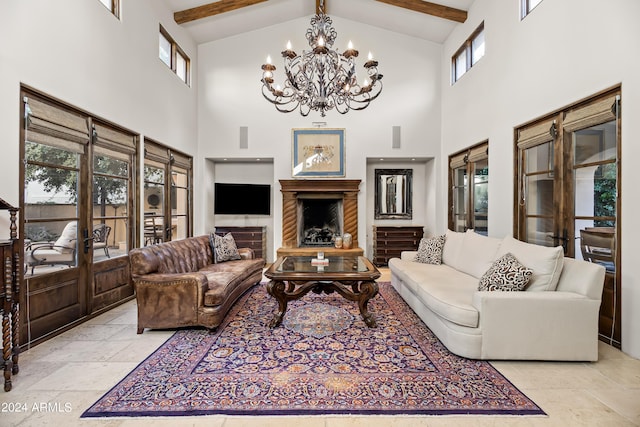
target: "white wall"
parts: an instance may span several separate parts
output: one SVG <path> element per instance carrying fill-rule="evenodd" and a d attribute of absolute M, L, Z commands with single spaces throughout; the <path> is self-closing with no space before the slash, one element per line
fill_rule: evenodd
<path fill-rule="evenodd" d="M 19 199 L 19 174 L 20 84 L 22 83 L 88 112 L 191 155 L 196 155 L 196 132 L 197 50 L 192 40 L 173 20 L 172 14 L 155 0 L 123 1 L 121 20 L 116 19 L 98 0 L 65 0 L 64 5 L 50 0 L 1 0 L 0 5 L 0 38 L 4 44 L 0 52 L 0 144 L 3 153 L 0 181 L 4 183 L 0 197 L 17 206 Z M 193 87 L 188 87 L 158 59 L 158 40 L 160 22 L 190 58 L 193 66 Z M 0 237 L 7 229 L 4 214 L 0 217 Z"/>
<path fill-rule="evenodd" d="M 370 50 L 379 63 L 379 72 L 384 75 L 382 95 L 366 109 L 341 115 L 331 110 L 324 119 L 315 111 L 305 118 L 298 113 L 280 114 L 261 94 L 262 65 L 270 53 L 276 66 L 275 81 L 281 84 L 284 78 L 281 53 L 289 39 L 297 53 L 309 47 L 304 36 L 309 24 L 309 17 L 286 22 L 267 28 L 198 46 L 200 97 L 198 101 L 199 124 L 198 128 L 199 158 L 224 157 L 234 158 L 251 157 L 272 158 L 274 167 L 273 242 L 274 250 L 281 246 L 282 199 L 278 179 L 291 179 L 291 133 L 293 128 L 311 128 L 314 121 L 325 121 L 328 128 L 346 128 L 346 179 L 362 179 L 359 198 L 359 245 L 364 248 L 366 235 L 371 227 L 365 208 L 367 189 L 367 157 L 401 158 L 422 157 L 437 157 L 440 149 L 440 45 L 409 37 L 348 20 L 332 17 L 338 36 L 334 47 L 344 51 L 350 39 L 360 52 L 358 67 L 362 66 Z M 239 148 L 239 129 L 242 125 L 249 128 L 249 150 Z M 392 126 L 401 126 L 401 149 L 392 149 Z M 212 182 L 213 168 L 202 168 L 201 182 Z M 206 218 L 206 206 L 201 205 L 201 212 L 196 212 L 196 218 Z M 201 198 L 210 197 L 209 189 L 202 189 Z M 428 183 L 435 192 L 435 181 Z M 359 72 L 364 76 L 364 68 L 359 68 Z M 416 187 L 421 187 L 423 183 L 415 182 Z"/>
<path fill-rule="evenodd" d="M 488 138 L 490 146 L 489 166 L 491 171 L 490 180 L 489 231 L 492 236 L 511 234 L 513 227 L 513 129 L 519 125 L 615 85 L 622 84 L 622 237 L 622 335 L 623 351 L 640 358 L 640 265 L 636 262 L 640 229 L 634 223 L 640 215 L 640 202 L 636 196 L 637 178 L 632 161 L 640 156 L 640 87 L 640 61 L 636 53 L 640 34 L 637 18 L 640 14 L 640 3 L 636 0 L 566 0 L 560 1 L 544 0 L 524 21 L 519 19 L 518 1 L 490 0 L 475 0 L 466 23 L 456 28 L 445 44 L 442 65 L 442 139 L 441 178 L 446 183 L 446 155 Z M 455 51 L 483 20 L 485 24 L 486 55 L 452 87 L 449 81 L 449 60 Z M 446 210 L 446 187 L 440 186 L 439 205 L 442 211 Z M 440 229 L 446 228 L 446 221 L 440 224 Z"/>

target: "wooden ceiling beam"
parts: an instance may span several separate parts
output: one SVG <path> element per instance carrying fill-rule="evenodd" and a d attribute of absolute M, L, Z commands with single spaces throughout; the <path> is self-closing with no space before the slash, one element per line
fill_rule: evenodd
<path fill-rule="evenodd" d="M 450 20 L 461 23 L 465 22 L 467 18 L 467 12 L 463 10 L 437 4 L 421 0 L 377 0 L 377 1 L 410 10 L 427 14 L 441 18 Z"/>
<path fill-rule="evenodd" d="M 268 0 L 221 0 L 216 2 L 180 11 L 174 13 L 174 19 L 176 23 L 181 24 L 231 11 L 263 2 Z"/>

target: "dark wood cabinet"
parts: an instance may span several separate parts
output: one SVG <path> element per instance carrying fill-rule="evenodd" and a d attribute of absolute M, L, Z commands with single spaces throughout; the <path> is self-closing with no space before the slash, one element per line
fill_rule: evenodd
<path fill-rule="evenodd" d="M 215 228 L 216 235 L 224 235 L 231 232 L 238 248 L 250 248 L 254 250 L 256 258 L 266 258 L 267 251 L 266 247 L 267 243 L 266 234 L 266 227 L 262 226 L 249 226 L 245 227 L 237 226 L 220 226 Z"/>
<path fill-rule="evenodd" d="M 421 226 L 373 226 L 374 236 L 373 235 L 374 256 L 374 264 L 381 266 L 386 266 L 390 258 L 399 257 L 402 251 L 410 251 L 417 250 L 420 241 L 424 233 L 424 228 Z"/>

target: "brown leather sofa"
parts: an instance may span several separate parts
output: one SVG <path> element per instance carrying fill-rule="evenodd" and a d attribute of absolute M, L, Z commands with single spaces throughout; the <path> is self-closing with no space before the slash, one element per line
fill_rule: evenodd
<path fill-rule="evenodd" d="M 214 263 L 208 234 L 130 250 L 129 254 L 131 273 L 136 292 L 138 319 L 137 333 L 141 334 L 145 328 L 160 329 L 193 326 L 202 326 L 213 329 L 219 325 L 230 308 L 239 297 L 261 280 L 264 263 L 263 258 L 255 258 L 253 249 L 239 247 L 238 251 L 242 259 L 218 263 Z"/>

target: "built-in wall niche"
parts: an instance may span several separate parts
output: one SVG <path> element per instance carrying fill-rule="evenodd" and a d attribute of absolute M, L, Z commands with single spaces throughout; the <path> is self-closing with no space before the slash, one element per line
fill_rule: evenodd
<path fill-rule="evenodd" d="M 399 157 L 395 158 L 387 157 L 367 158 L 366 187 L 366 249 L 368 255 L 372 255 L 374 251 L 374 226 L 381 227 L 408 227 L 417 226 L 424 227 L 426 237 L 446 231 L 446 226 L 443 222 L 446 218 L 446 213 L 439 213 L 436 208 L 438 198 L 440 193 L 446 194 L 446 189 L 437 187 L 438 179 L 435 159 L 423 157 L 415 158 Z M 389 215 L 376 215 L 376 170 L 385 171 L 391 170 L 400 171 L 410 171 L 411 177 L 411 215 L 398 215 L 390 209 L 386 211 Z M 398 175 L 381 172 L 378 177 L 380 180 L 379 184 L 383 184 L 382 179 L 386 180 L 390 175 Z M 407 206 L 396 199 L 395 210 L 398 211 L 398 206 Z M 382 193 L 382 187 L 378 187 L 379 197 Z M 383 213 L 383 206 L 379 204 L 380 213 Z M 396 177 L 396 191 L 400 188 L 397 183 Z M 381 203 L 387 200 L 380 198 Z M 404 207 L 400 211 L 405 211 Z"/>
<path fill-rule="evenodd" d="M 205 230 L 210 231 L 220 228 L 229 227 L 265 227 L 266 251 L 265 259 L 269 262 L 274 261 L 274 239 L 273 234 L 274 208 L 277 197 L 278 187 L 274 182 L 274 162 L 272 158 L 209 158 L 204 169 L 204 180 L 207 187 Z M 219 184 L 237 184 L 241 188 L 248 189 L 246 185 L 264 188 L 269 187 L 269 215 L 264 209 L 257 213 L 244 210 L 246 213 L 235 213 L 231 210 L 227 210 L 225 214 L 216 214 L 215 197 L 216 199 L 215 187 Z M 265 192 L 261 191 L 261 197 L 265 197 Z M 268 206 L 263 199 L 263 207 Z M 236 193 L 232 198 L 238 197 Z M 227 204 L 227 208 L 231 207 Z"/>

